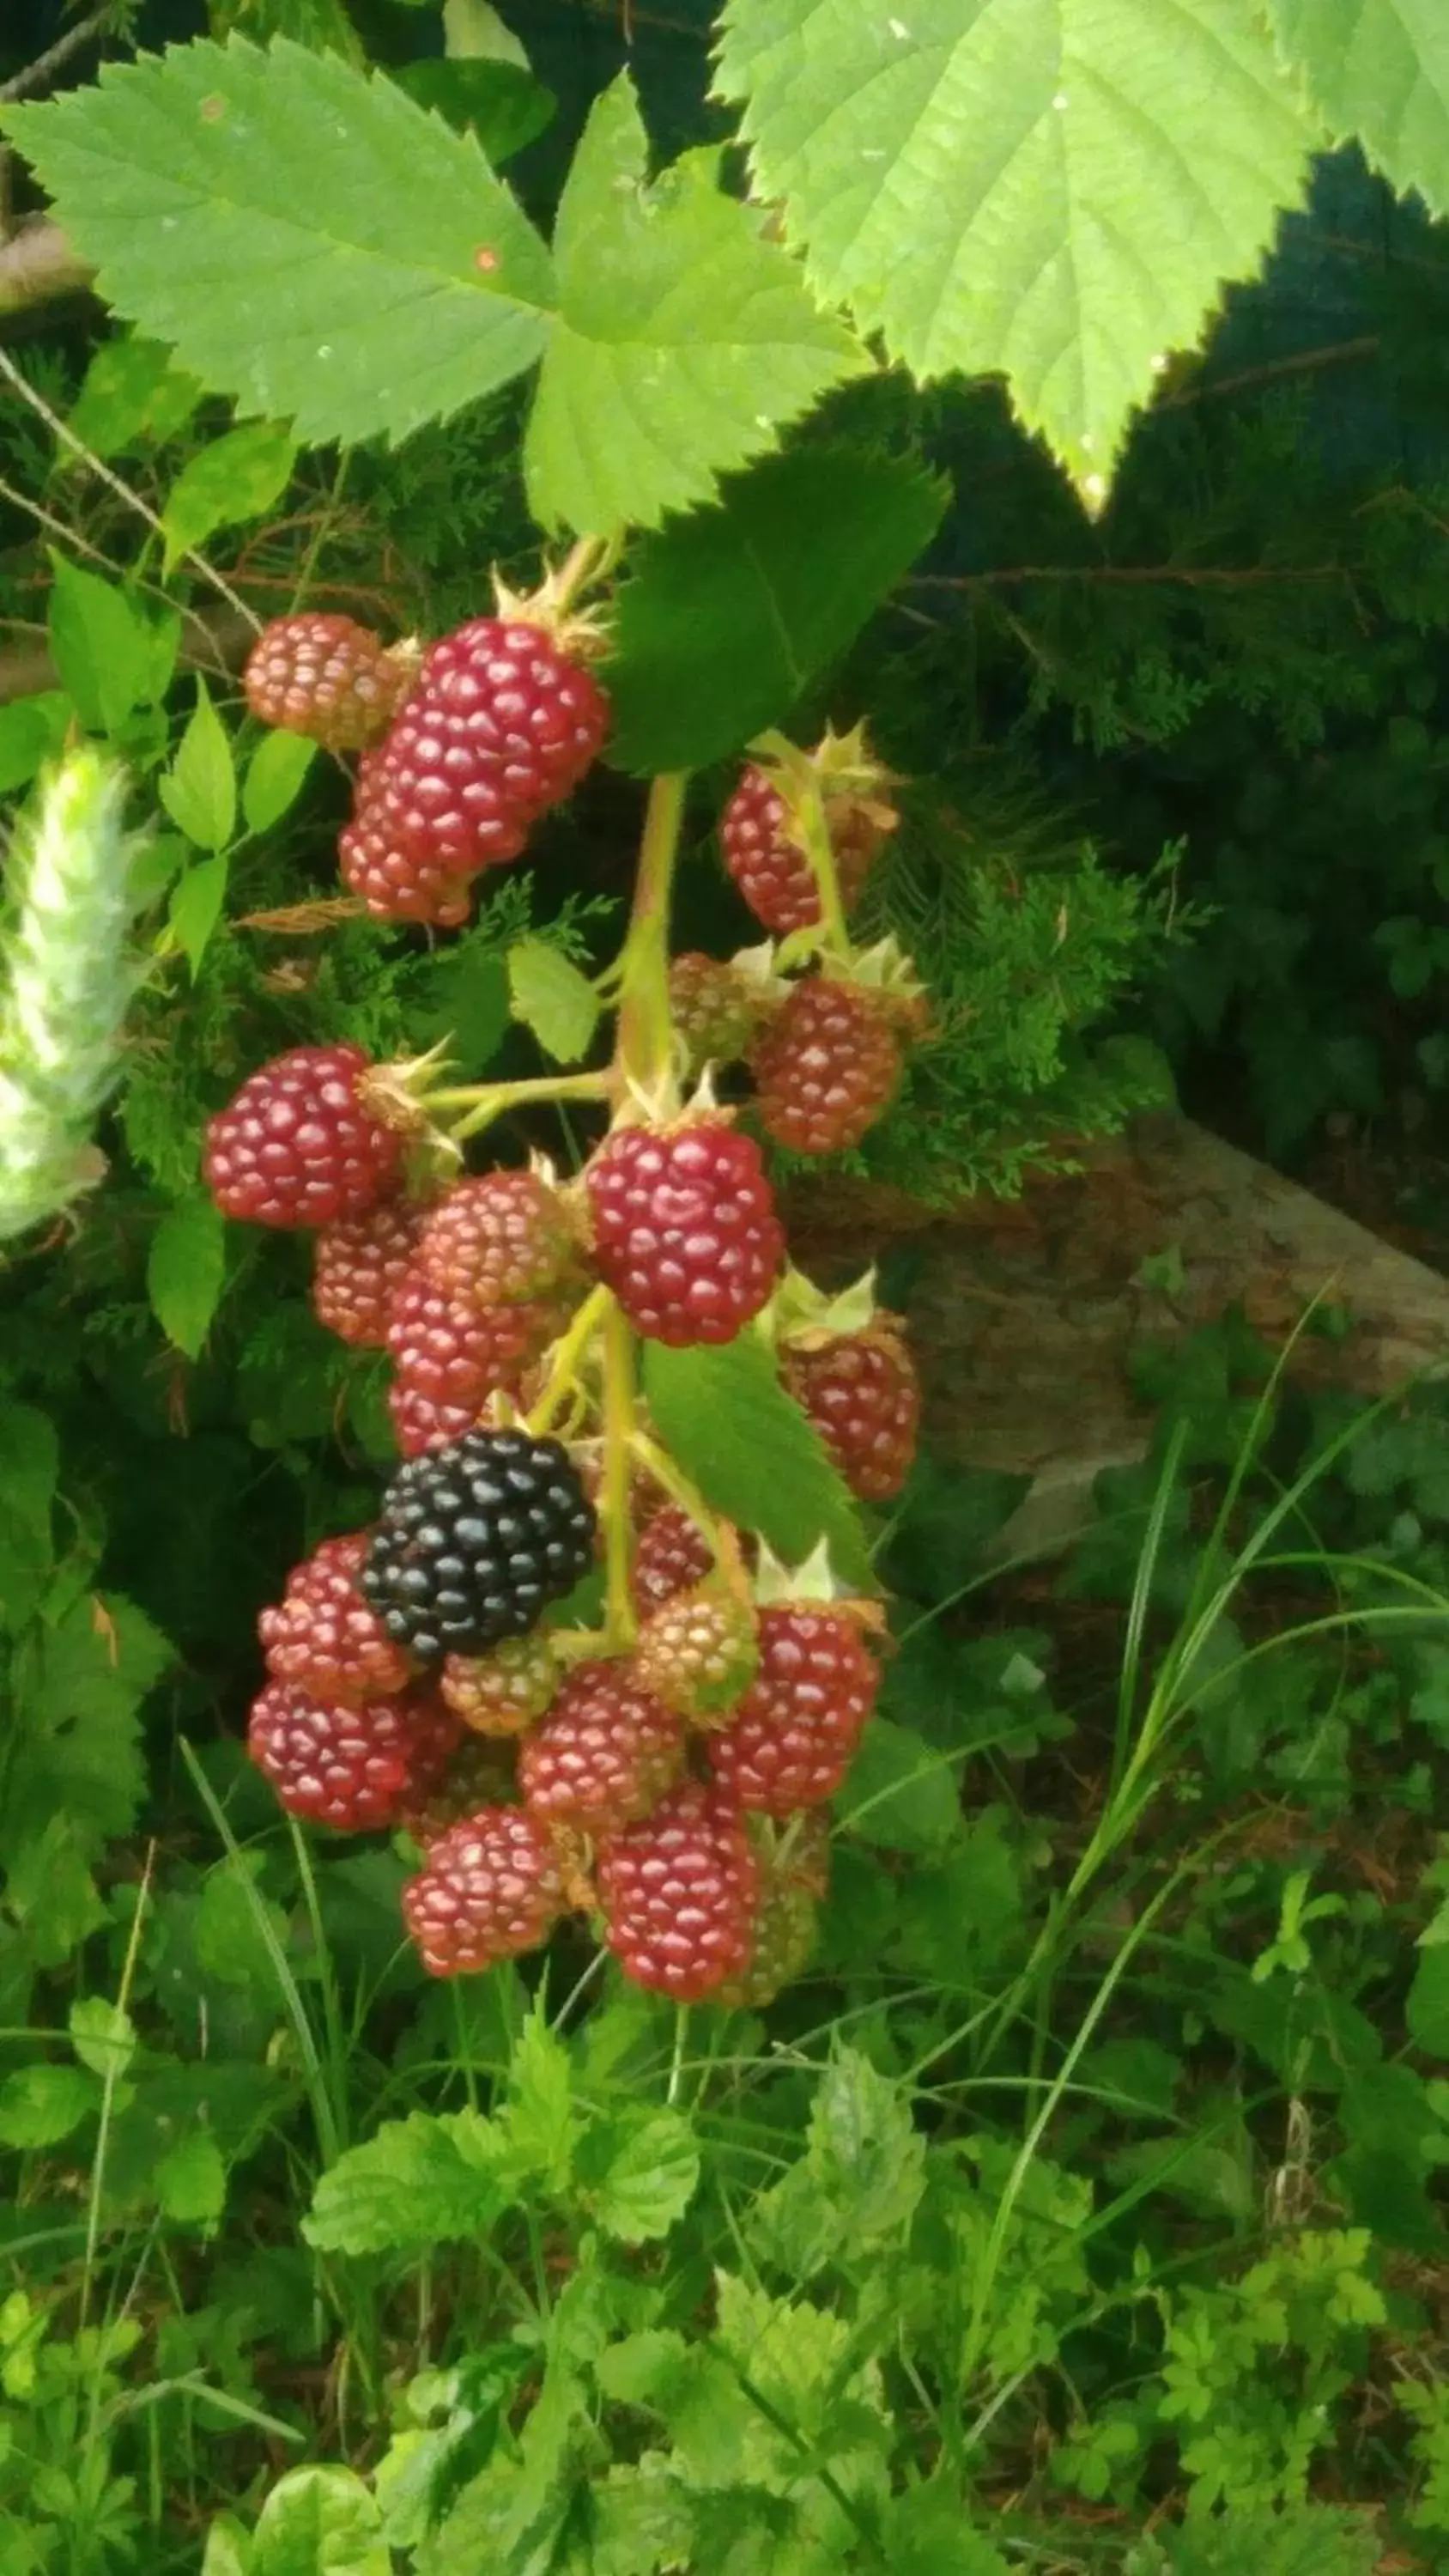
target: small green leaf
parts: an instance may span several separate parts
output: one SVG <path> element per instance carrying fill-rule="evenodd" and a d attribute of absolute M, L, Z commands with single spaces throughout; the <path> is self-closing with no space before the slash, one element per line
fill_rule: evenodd
<path fill-rule="evenodd" d="M 832 444 L 767 458 L 726 485 L 720 508 L 682 518 L 634 549 L 617 605 L 613 656 L 604 673 L 615 713 L 609 758 L 635 775 L 705 766 L 729 756 L 766 727 L 782 725 L 818 675 L 839 658 L 936 532 L 948 496 L 945 484 L 910 461 Z"/>
<path fill-rule="evenodd" d="M 758 1532 L 785 1563 L 801 1563 L 824 1537 L 828 1542 L 834 1571 L 843 1581 L 870 1588 L 870 1566 L 854 1502 L 828 1459 L 814 1427 L 782 1388 L 773 1358 L 759 1334 L 749 1329 L 728 1345 L 673 1349 L 652 1341 L 644 1346 L 643 1380 L 654 1427 L 663 1445 L 716 1511 L 743 1528 Z"/>
<path fill-rule="evenodd" d="M 626 525 L 656 527 L 665 515 L 713 498 L 719 476 L 774 445 L 781 426 L 803 415 L 830 386 L 871 366 L 869 355 L 842 324 L 810 301 L 796 262 L 764 237 L 762 214 L 721 190 L 715 150 L 693 150 L 650 185 L 647 139 L 630 78 L 622 73 L 594 105 L 565 185 L 554 236 L 558 305 L 525 444 L 525 470 L 531 506 L 544 525 L 602 532 Z"/>
<path fill-rule="evenodd" d="M 16 700 L 0 710 L 0 795 L 8 795 L 31 781 L 45 762 L 59 753 L 74 710 L 69 699 L 61 691 L 47 691 Z"/>
<path fill-rule="evenodd" d="M 403 2120 L 387 2122 L 369 2142 L 345 2152 L 319 2182 L 302 2233 L 317 2250 L 359 2254 L 381 2252 L 418 2253 L 439 2243 L 482 2235 L 493 2224 L 505 2201 L 497 2176 L 507 2146 L 501 2129 L 478 2114 L 469 2111 L 439 2118 L 416 2111 Z"/>
<path fill-rule="evenodd" d="M 119 2005 L 100 1996 L 76 1999 L 69 2008 L 68 2029 L 79 2063 L 101 2077 L 119 2078 L 129 2065 L 136 2046 L 136 2031 L 128 2013 Z"/>
<path fill-rule="evenodd" d="M 1269 18 L 1289 67 L 1303 78 L 1313 105 L 1336 142 L 1356 139 L 1398 192 L 1421 192 L 1434 215 L 1449 213 L 1449 18 L 1439 0 L 1269 0 Z"/>
<path fill-rule="evenodd" d="M 302 789 L 318 751 L 318 743 L 307 737 L 279 729 L 267 733 L 251 757 L 243 784 L 241 800 L 243 818 L 249 831 L 258 835 L 272 828 L 291 808 Z"/>
<path fill-rule="evenodd" d="M 313 2466 L 288 2472 L 272 2489 L 262 2509 L 253 2538 L 250 2576 L 389 2576 L 393 2562 L 390 2549 L 380 2537 L 380 2510 L 366 2485 L 350 2468 Z"/>
<path fill-rule="evenodd" d="M 0 1458 L 3 1462 L 3 1500 L 8 1512 L 48 1532 L 51 1508 L 59 1480 L 59 1441 L 53 1422 L 45 1412 L 21 1400 L 7 1396 L 0 1399 Z"/>
<path fill-rule="evenodd" d="M 1449 2063 L 1449 1948 L 1437 1944 L 1421 1952 L 1407 1998 L 1406 2019 L 1409 2032 L 1416 2045 L 1428 2055 Z"/>
<path fill-rule="evenodd" d="M 226 2168 L 215 2138 L 204 2128 L 195 2128 L 165 2153 L 154 2168 L 154 2184 L 157 2202 L 164 2216 L 178 2224 L 211 2227 L 223 2212 L 226 2195 Z"/>
<path fill-rule="evenodd" d="M 546 1053 L 561 1063 L 576 1063 L 587 1051 L 599 1019 L 601 1002 L 588 979 L 558 950 L 540 939 L 528 937 L 515 944 L 508 952 L 507 965 L 512 1016 L 529 1027 Z"/>
<path fill-rule="evenodd" d="M 213 2520 L 208 2529 L 200 2576 L 253 2576 L 252 2546 L 250 2537 L 241 2523 L 231 2513 L 223 2513 Z"/>
<path fill-rule="evenodd" d="M 224 854 L 199 861 L 189 867 L 173 891 L 168 909 L 168 923 L 195 979 L 204 954 L 224 909 L 229 873 L 229 858 Z"/>
<path fill-rule="evenodd" d="M 751 2224 L 755 2240 L 771 2260 L 801 2279 L 835 2264 L 849 2271 L 887 2245 L 902 2246 L 925 2189 L 925 2140 L 916 2131 L 908 2102 L 900 2088 L 856 2050 L 841 2047 L 821 2078 L 811 2110 L 806 2153 L 756 2205 Z"/>
<path fill-rule="evenodd" d="M 434 58 L 407 64 L 391 75 L 421 107 L 438 111 L 456 131 L 473 133 L 486 158 L 495 168 L 528 145 L 552 123 L 557 111 L 557 99 L 525 67 L 504 60 Z"/>
<path fill-rule="evenodd" d="M 558 2196 L 566 2188 L 579 2124 L 573 2106 L 571 2067 L 568 2053 L 537 2006 L 529 2014 L 510 2059 L 504 2124 L 508 2138 L 510 2175 L 538 2181 L 542 2188 Z"/>
<path fill-rule="evenodd" d="M 882 1849 L 921 1854 L 939 1854 L 962 1830 L 957 1768 L 912 1729 L 879 1716 L 870 1724 L 840 1799 L 840 1823 L 860 1839 Z"/>
<path fill-rule="evenodd" d="M 78 2066 L 38 2064 L 11 2072 L 0 2086 L 0 2144 L 19 2150 L 50 2147 L 69 2135 L 85 2118 L 97 2109 L 100 2097 L 93 2077 Z"/>
<path fill-rule="evenodd" d="M 263 50 L 235 36 L 225 47 L 203 40 L 102 68 L 99 77 L 46 102 L 0 109 L 0 121 L 33 165 L 77 251 L 97 264 L 99 291 L 111 307 L 169 346 L 210 387 L 271 420 L 293 420 L 303 442 L 403 437 L 426 421 L 446 418 L 534 363 L 545 341 L 552 272 L 547 250 L 475 145 L 412 102 L 393 80 L 279 37 Z"/>
<path fill-rule="evenodd" d="M 71 430 L 93 454 L 108 459 L 148 438 L 159 445 L 179 432 L 199 404 L 203 389 L 196 379 L 173 367 L 169 351 L 156 342 L 124 334 L 103 343 L 92 356 L 69 420 Z M 64 451 L 67 467 L 75 461 Z"/>
<path fill-rule="evenodd" d="M 700 2153 L 689 2122 L 675 2110 L 640 2110 L 595 2127 L 586 2134 L 580 2158 L 580 2189 L 587 2211 L 603 2233 L 631 2246 L 665 2236 L 687 2209 L 700 2180 Z"/>
<path fill-rule="evenodd" d="M 48 639 L 57 671 L 86 731 L 112 735 L 123 725 L 148 688 L 153 649 L 150 631 L 119 587 L 70 562 L 52 548 L 53 587 L 48 620 Z"/>
<path fill-rule="evenodd" d="M 202 1349 L 221 1293 L 225 1268 L 225 1219 L 209 1196 L 200 1192 L 166 1211 L 152 1239 L 147 1262 L 147 1290 L 152 1309 L 171 1342 L 189 1359 L 196 1360 Z"/>
<path fill-rule="evenodd" d="M 247 522 L 266 513 L 285 490 L 295 465 L 296 446 L 287 430 L 269 422 L 247 422 L 210 441 L 184 465 L 170 491 L 161 516 L 165 538 L 164 571 L 168 576 L 188 553 L 201 546 L 218 528 Z"/>
<path fill-rule="evenodd" d="M 169 815 L 186 837 L 201 849 L 218 853 L 230 840 L 235 826 L 237 795 L 232 746 L 209 697 L 204 678 L 197 676 L 197 702 L 169 772 L 159 780 L 158 793 Z"/>

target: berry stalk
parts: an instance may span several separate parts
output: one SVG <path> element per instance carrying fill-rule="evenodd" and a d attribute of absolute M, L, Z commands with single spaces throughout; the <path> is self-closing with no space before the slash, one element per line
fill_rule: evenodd
<path fill-rule="evenodd" d="M 530 1105 L 572 1101 L 603 1102 L 613 1096 L 614 1076 L 606 1071 L 566 1075 L 529 1077 L 506 1083 L 446 1088 L 427 1094 L 426 1105 L 430 1112 L 459 1106 L 465 1113 L 449 1130 L 454 1143 L 462 1143 L 513 1109 Z"/>
<path fill-rule="evenodd" d="M 625 1650 L 635 1641 L 636 1621 L 631 1589 L 630 1456 L 635 1427 L 635 1339 L 616 1301 L 610 1296 L 603 1315 L 602 1332 L 604 1374 L 604 1472 L 600 1511 L 605 1533 L 607 1582 L 606 1631 L 615 1650 Z"/>
<path fill-rule="evenodd" d="M 825 806 L 816 770 L 808 757 L 782 733 L 772 730 L 759 737 L 750 747 L 752 754 L 768 756 L 784 765 L 791 775 L 793 816 L 817 891 L 824 943 L 832 953 L 847 959 L 851 953 L 851 942 Z"/>
<path fill-rule="evenodd" d="M 665 773 L 651 782 L 629 930 L 620 963 L 620 996 L 615 1064 L 620 1077 L 654 1099 L 671 1092 L 674 1082 L 673 1026 L 669 995 L 669 931 L 673 878 L 687 786 L 687 773 Z"/>

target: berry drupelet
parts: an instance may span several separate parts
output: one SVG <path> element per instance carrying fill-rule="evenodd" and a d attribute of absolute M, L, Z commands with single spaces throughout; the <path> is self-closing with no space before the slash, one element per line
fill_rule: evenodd
<path fill-rule="evenodd" d="M 674 1347 L 730 1342 L 767 1302 L 783 1259 L 784 1238 L 756 1143 L 720 1119 L 699 1117 L 662 1131 L 629 1126 L 613 1130 L 587 1168 L 585 1178 L 593 1225 L 595 1264 L 635 1330 Z"/>
<path fill-rule="evenodd" d="M 716 1776 L 733 1791 L 742 1807 L 782 1818 L 830 1799 L 843 1782 L 875 1703 L 880 1671 L 849 1608 L 790 1602 L 766 1607 L 760 1612 L 758 1673 L 724 1730 L 707 1738 L 709 1759 Z"/>
<path fill-rule="evenodd" d="M 487 1805 L 444 1831 L 428 1848 L 426 1867 L 403 1888 L 402 1905 L 405 1923 L 429 1973 L 439 1977 L 478 1972 L 543 1942 L 564 1909 L 566 1900 L 560 1859 L 547 1829 L 523 1808 Z"/>
<path fill-rule="evenodd" d="M 758 1863 L 737 1802 L 727 1793 L 687 1778 L 666 1794 L 651 1813 L 605 1845 L 598 1860 L 598 1886 L 608 1945 L 634 1982 L 684 2002 L 701 1999 L 748 1971 L 759 1886 Z"/>

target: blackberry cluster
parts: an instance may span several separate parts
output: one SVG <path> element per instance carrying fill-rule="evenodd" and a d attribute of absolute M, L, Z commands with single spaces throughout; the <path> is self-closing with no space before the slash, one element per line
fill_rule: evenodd
<path fill-rule="evenodd" d="M 536 1627 L 546 1608 L 572 1590 L 593 1562 L 597 1523 L 576 1469 L 560 1443 L 518 1431 L 471 1431 L 446 1446 L 406 1462 L 385 1491 L 361 1586 L 387 1633 L 422 1664 L 479 1653 Z"/>

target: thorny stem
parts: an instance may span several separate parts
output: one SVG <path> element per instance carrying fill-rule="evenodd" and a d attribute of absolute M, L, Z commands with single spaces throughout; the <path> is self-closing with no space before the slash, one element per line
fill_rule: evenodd
<path fill-rule="evenodd" d="M 674 1070 L 668 975 L 670 906 L 674 868 L 684 808 L 687 772 L 659 774 L 651 783 L 629 931 L 620 963 L 620 996 L 615 1064 L 621 1080 L 652 1096 L 667 1097 Z"/>
<path fill-rule="evenodd" d="M 808 757 L 782 733 L 769 731 L 760 737 L 750 748 L 774 759 L 789 772 L 792 813 L 819 897 L 822 928 L 831 951 L 848 958 L 851 944 L 818 776 Z"/>
<path fill-rule="evenodd" d="M 604 1364 L 604 1474 L 602 1510 L 605 1532 L 607 1580 L 606 1628 L 615 1651 L 631 1645 L 637 1628 L 630 1586 L 629 1466 L 635 1419 L 635 1385 L 633 1335 L 616 1301 L 610 1298 L 604 1313 L 602 1332 Z"/>

